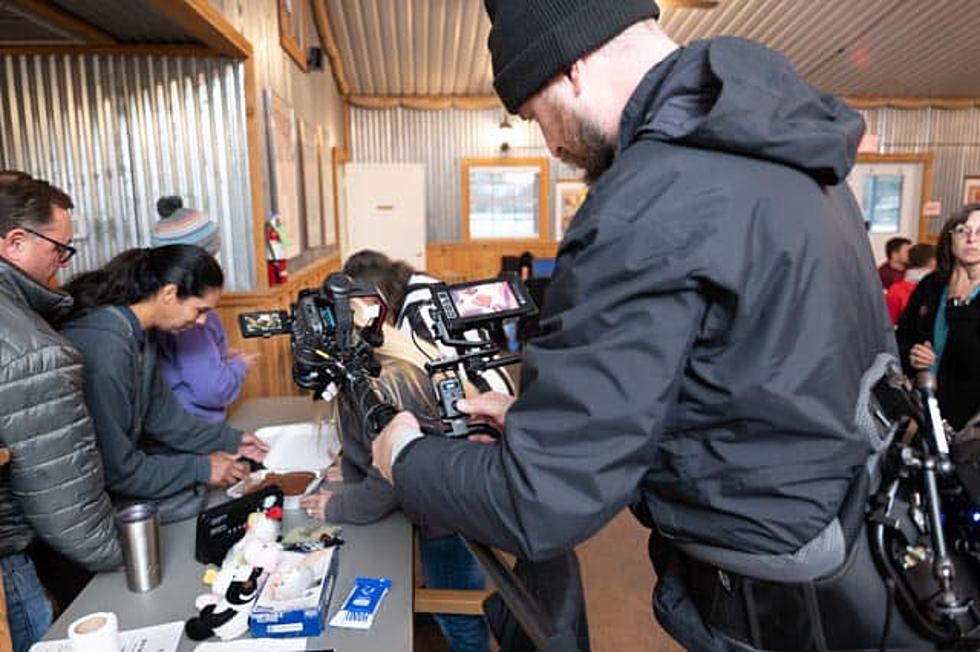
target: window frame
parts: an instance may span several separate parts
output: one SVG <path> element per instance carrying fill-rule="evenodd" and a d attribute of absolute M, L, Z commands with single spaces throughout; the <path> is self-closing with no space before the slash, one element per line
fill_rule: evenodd
<path fill-rule="evenodd" d="M 548 158 L 540 157 L 538 158 L 467 158 L 462 160 L 461 167 L 462 227 L 463 241 L 471 242 L 528 241 L 548 241 L 548 226 L 550 213 L 548 203 L 550 185 L 550 162 Z M 484 238 L 472 237 L 470 229 L 470 174 L 472 169 L 482 167 L 506 167 L 537 168 L 539 175 L 537 222 L 538 233 L 534 236 L 523 236 L 517 235 L 505 237 Z"/>

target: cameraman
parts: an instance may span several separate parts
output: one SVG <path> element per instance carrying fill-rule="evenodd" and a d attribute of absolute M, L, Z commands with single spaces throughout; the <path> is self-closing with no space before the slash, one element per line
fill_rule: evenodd
<path fill-rule="evenodd" d="M 584 169 L 593 186 L 562 242 L 541 318 L 542 334 L 528 344 L 520 399 L 488 395 L 460 404 L 461 409 L 494 417 L 506 426 L 503 440 L 491 445 L 421 436 L 411 415 L 402 413 L 374 440 L 374 462 L 394 485 L 400 504 L 468 536 L 535 560 L 585 541 L 627 505 L 652 530 L 650 552 L 659 579 L 653 610 L 668 632 L 691 650 L 877 648 L 889 605 L 861 527 L 867 488 L 868 437 L 854 423 L 860 384 L 865 372 L 896 348 L 859 210 L 846 183 L 864 127 L 861 117 L 835 97 L 822 95 L 803 81 L 784 58 L 756 43 L 732 38 L 708 39 L 680 49 L 657 25 L 658 8 L 649 0 L 486 0 L 496 89 L 508 110 L 538 122 L 553 155 Z M 895 613 L 888 649 L 929 647 Z"/>

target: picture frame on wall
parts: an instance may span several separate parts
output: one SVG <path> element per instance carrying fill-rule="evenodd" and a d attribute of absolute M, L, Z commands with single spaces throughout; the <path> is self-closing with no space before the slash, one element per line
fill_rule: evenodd
<path fill-rule="evenodd" d="M 272 200 L 272 209 L 279 217 L 279 221 L 286 234 L 284 253 L 287 260 L 299 255 L 303 249 L 299 176 L 300 172 L 298 136 L 294 111 L 288 103 L 269 89 L 264 89 L 263 94 L 264 106 L 266 115 L 267 143 L 270 177 L 270 188 Z"/>
<path fill-rule="evenodd" d="M 323 243 L 329 253 L 338 250 L 338 234 L 335 207 L 334 182 L 334 170 L 330 148 L 327 143 L 327 137 L 322 126 L 317 126 L 317 135 L 318 158 L 320 163 L 321 204 L 323 219 Z"/>
<path fill-rule="evenodd" d="M 581 179 L 568 178 L 566 179 L 557 179 L 555 187 L 555 202 L 553 232 L 554 240 L 560 241 L 578 210 L 587 197 L 588 185 Z"/>
<path fill-rule="evenodd" d="M 307 0 L 278 0 L 278 14 L 280 46 L 290 57 L 303 72 L 308 72 L 308 64 L 306 54 L 306 40 Z"/>
<path fill-rule="evenodd" d="M 317 139 L 317 130 L 304 120 L 299 120 L 299 145 L 301 154 L 303 198 L 304 204 L 305 248 L 310 249 L 323 246 L 323 223 L 321 203 L 321 189 L 319 163 L 319 149 Z"/>
<path fill-rule="evenodd" d="M 976 175 L 970 175 L 966 176 L 964 181 L 963 202 L 964 204 L 980 202 L 980 174 Z"/>

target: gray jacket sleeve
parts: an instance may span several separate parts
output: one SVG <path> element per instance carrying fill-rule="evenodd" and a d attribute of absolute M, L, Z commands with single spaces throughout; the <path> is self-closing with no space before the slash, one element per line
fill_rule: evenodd
<path fill-rule="evenodd" d="M 53 345 L 37 350 L 9 362 L 0 372 L 0 415 L 5 441 L 12 454 L 10 476 L 13 494 L 32 528 L 44 542 L 66 557 L 90 570 L 98 571 L 114 568 L 123 562 L 113 518 L 112 506 L 105 491 L 103 468 L 91 421 L 83 400 L 82 365 L 77 353 L 64 346 Z"/>
<path fill-rule="evenodd" d="M 100 447 L 105 461 L 107 476 L 107 487 L 110 491 L 134 497 L 161 497 L 170 495 L 197 482 L 207 482 L 210 476 L 210 463 L 206 456 L 194 454 L 152 455 L 141 450 L 132 427 L 134 420 L 132 401 L 134 393 L 133 383 L 135 361 L 123 342 L 111 342 L 88 352 L 83 348 L 95 344 L 87 339 L 76 339 L 76 343 L 83 352 L 85 360 L 85 399 L 91 413 Z"/>
<path fill-rule="evenodd" d="M 705 301 L 682 265 L 653 262 L 672 255 L 672 247 L 663 252 L 635 237 L 628 224 L 614 225 L 617 234 L 602 233 L 573 260 L 553 279 L 561 305 L 545 305 L 542 324 L 545 334 L 528 345 L 524 368 L 524 392 L 508 413 L 503 440 L 491 445 L 433 437 L 421 437 L 403 450 L 393 467 L 396 495 L 404 509 L 422 511 L 431 522 L 530 559 L 546 559 L 590 537 L 627 505 L 638 500 L 640 479 L 655 465 L 660 438 L 678 396 L 687 357 L 705 310 Z"/>

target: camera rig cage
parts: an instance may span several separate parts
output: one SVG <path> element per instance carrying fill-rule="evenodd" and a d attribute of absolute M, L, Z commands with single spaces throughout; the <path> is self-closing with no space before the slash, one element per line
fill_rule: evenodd
<path fill-rule="evenodd" d="M 389 307 L 375 288 L 355 282 L 341 272 L 329 275 L 320 288 L 302 290 L 289 311 L 253 312 L 239 314 L 240 331 L 247 338 L 289 334 L 294 361 L 292 373 L 297 386 L 312 390 L 314 399 L 330 398 L 338 392 L 346 392 L 361 410 L 373 439 L 395 415 L 398 409 L 383 400 L 369 380 L 380 375 L 381 367 L 373 351 L 383 343 L 382 326 Z M 475 377 L 479 371 L 516 362 L 520 356 L 499 357 L 499 350 L 485 334 L 506 319 L 532 314 L 537 310 L 522 283 L 514 276 L 456 285 L 433 285 L 431 314 L 437 338 L 456 353 L 427 363 L 430 379 L 447 373 L 450 377 L 434 382 L 447 436 L 460 436 L 483 430 L 478 426 L 466 426 L 466 417 L 455 409 L 456 391 L 462 391 L 462 377 Z M 483 543 L 464 539 L 535 648 L 547 652 L 566 652 L 569 648 L 568 632 L 559 631 L 501 555 Z M 354 298 L 372 299 L 381 307 L 373 321 L 359 330 L 355 328 L 350 301 Z M 479 334 L 473 339 L 464 338 L 464 333 L 475 329 Z"/>

